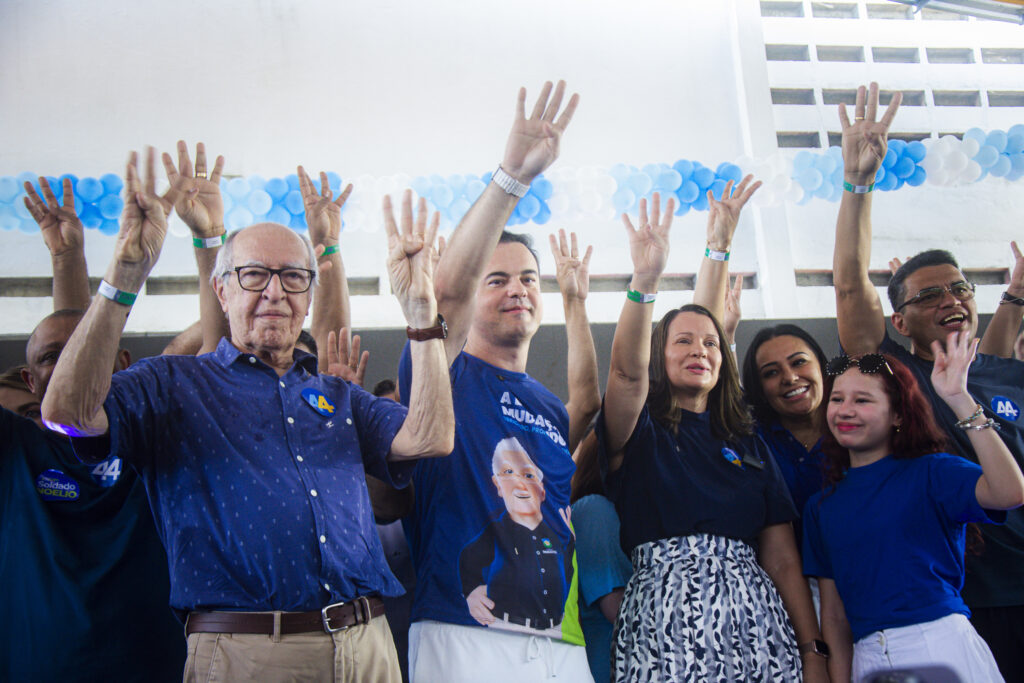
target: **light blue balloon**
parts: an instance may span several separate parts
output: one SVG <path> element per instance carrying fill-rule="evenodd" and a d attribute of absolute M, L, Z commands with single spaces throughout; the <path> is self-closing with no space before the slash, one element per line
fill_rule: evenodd
<path fill-rule="evenodd" d="M 275 177 L 268 180 L 263 189 L 275 201 L 280 201 L 286 196 L 289 191 L 288 183 L 284 179 Z"/>
<path fill-rule="evenodd" d="M 681 204 L 689 204 L 695 201 L 700 194 L 701 191 L 699 186 L 692 180 L 685 180 L 680 186 L 677 192 L 677 196 Z"/>
<path fill-rule="evenodd" d="M 528 194 L 519 201 L 518 206 L 520 215 L 525 219 L 528 220 L 534 217 L 540 209 L 540 201 L 535 197 Z"/>
<path fill-rule="evenodd" d="M 48 175 L 46 178 L 47 183 L 54 194 L 55 198 L 59 201 L 63 199 L 63 182 L 56 178 Z"/>
<path fill-rule="evenodd" d="M 807 168 L 800 173 L 797 180 L 806 192 L 815 192 L 824 182 L 824 178 L 820 171 L 814 168 Z"/>
<path fill-rule="evenodd" d="M 545 202 L 540 202 L 540 207 L 535 215 L 534 214 L 533 221 L 539 225 L 544 225 L 551 219 L 551 212 L 548 206 Z"/>
<path fill-rule="evenodd" d="M 229 231 L 236 230 L 249 226 L 254 222 L 254 218 L 251 212 L 242 206 L 236 206 L 226 217 L 226 226 Z"/>
<path fill-rule="evenodd" d="M 882 167 L 888 170 L 895 166 L 899 156 L 897 152 L 890 147 L 887 151 L 885 157 L 884 156 Z"/>
<path fill-rule="evenodd" d="M 840 185 L 832 185 L 830 195 L 826 198 L 830 202 L 836 202 L 840 200 L 842 196 L 843 192 L 843 187 Z"/>
<path fill-rule="evenodd" d="M 432 187 L 429 180 L 426 177 L 420 176 L 411 181 L 410 186 L 420 197 L 429 197 Z"/>
<path fill-rule="evenodd" d="M 613 207 L 617 213 L 626 213 L 633 207 L 637 200 L 635 193 L 627 187 L 617 190 L 612 197 Z"/>
<path fill-rule="evenodd" d="M 643 166 L 641 172 L 647 175 L 653 179 L 656 178 L 661 171 L 662 170 L 658 164 L 651 163 Z"/>
<path fill-rule="evenodd" d="M 908 144 L 906 150 L 906 155 L 911 158 L 915 162 L 921 162 L 927 154 L 927 148 L 921 141 L 913 141 Z"/>
<path fill-rule="evenodd" d="M 307 226 L 304 214 L 300 214 L 296 215 L 292 215 L 288 227 L 297 232 L 302 233 L 307 230 Z"/>
<path fill-rule="evenodd" d="M 23 172 L 16 177 L 19 192 L 23 188 L 26 182 L 32 184 L 38 192 L 38 181 L 37 183 L 38 176 L 30 172 Z"/>
<path fill-rule="evenodd" d="M 698 211 L 706 211 L 709 207 L 709 203 L 705 192 L 701 192 L 695 200 L 691 204 L 691 208 Z"/>
<path fill-rule="evenodd" d="M 660 172 L 657 177 L 655 185 L 658 190 L 671 192 L 676 190 L 681 186 L 683 179 L 680 173 L 673 169 L 669 169 Z"/>
<path fill-rule="evenodd" d="M 738 165 L 731 163 L 725 162 L 720 164 L 716 172 L 718 177 L 726 181 L 732 181 L 735 183 L 739 183 L 743 176 L 742 170 Z"/>
<path fill-rule="evenodd" d="M 223 205 L 223 212 L 225 216 L 235 205 L 235 201 L 227 194 L 223 191 L 224 187 L 224 184 L 222 180 L 221 189 L 222 189 L 221 196 L 222 201 Z"/>
<path fill-rule="evenodd" d="M 4 176 L 0 178 L 0 202 L 7 203 L 11 203 L 21 192 L 21 187 L 17 181 L 13 176 Z"/>
<path fill-rule="evenodd" d="M 298 177 L 296 173 L 292 173 L 284 177 L 290 191 L 295 190 L 301 190 L 301 184 Z"/>
<path fill-rule="evenodd" d="M 893 168 L 894 173 L 898 179 L 907 179 L 912 175 L 917 167 L 912 159 L 907 156 L 901 157 Z"/>
<path fill-rule="evenodd" d="M 437 209 L 445 209 L 450 205 L 454 198 L 454 194 L 451 188 L 443 184 L 434 184 L 431 189 L 429 196 L 431 201 Z"/>
<path fill-rule="evenodd" d="M 255 190 L 248 196 L 247 206 L 254 216 L 263 216 L 269 212 L 273 205 L 273 200 L 269 194 L 264 190 Z"/>
<path fill-rule="evenodd" d="M 105 194 L 119 194 L 123 188 L 123 180 L 117 175 L 112 173 L 108 173 L 101 176 L 100 180 L 104 187 Z"/>
<path fill-rule="evenodd" d="M 906 184 L 913 186 L 919 186 L 924 183 L 927 178 L 927 171 L 922 167 L 916 165 L 914 172 L 906 180 Z"/>
<path fill-rule="evenodd" d="M 328 185 L 336 194 L 340 191 L 342 183 L 342 179 L 340 175 L 333 171 L 329 171 L 326 173 L 328 181 Z"/>
<path fill-rule="evenodd" d="M 625 183 L 631 173 L 631 171 L 629 167 L 622 163 L 616 163 L 609 169 L 609 173 L 619 184 Z"/>
<path fill-rule="evenodd" d="M 841 164 L 843 160 L 841 147 L 837 146 L 830 146 L 827 151 L 828 156 L 835 159 Z"/>
<path fill-rule="evenodd" d="M 260 190 L 264 190 L 267 180 L 259 175 L 253 175 L 248 177 L 248 182 L 251 190 L 255 191 Z"/>
<path fill-rule="evenodd" d="M 467 182 L 464 192 L 465 198 L 471 203 L 476 201 L 486 188 L 486 183 L 479 179 L 474 179 Z"/>
<path fill-rule="evenodd" d="M 639 197 L 646 196 L 651 190 L 653 186 L 653 179 L 648 175 L 641 172 L 631 173 L 628 179 L 628 187 Z"/>
<path fill-rule="evenodd" d="M 815 157 L 815 166 L 823 175 L 827 177 L 834 173 L 842 165 L 831 156 L 827 154 Z"/>
<path fill-rule="evenodd" d="M 98 208 L 92 205 L 86 205 L 79 214 L 79 218 L 85 228 L 90 229 L 98 229 L 104 220 Z"/>
<path fill-rule="evenodd" d="M 72 189 L 77 195 L 77 187 L 79 182 L 79 178 L 73 174 L 67 173 L 61 175 L 58 180 L 57 184 L 62 186 L 65 179 L 69 179 L 71 181 Z"/>
<path fill-rule="evenodd" d="M 75 194 L 81 199 L 86 202 L 91 203 L 95 202 L 100 199 L 103 195 L 104 190 L 102 182 L 95 178 L 87 177 L 79 180 Z"/>
<path fill-rule="evenodd" d="M 708 189 L 716 179 L 714 173 L 710 168 L 702 167 L 694 171 L 693 180 L 702 191 Z M 694 209 L 703 210 L 705 209 L 699 209 L 695 204 Z M 703 192 L 700 195 L 703 196 Z M 704 201 L 706 202 L 706 197 Z"/>
<path fill-rule="evenodd" d="M 34 221 L 30 212 L 23 201 L 16 201 L 12 204 L 15 214 L 23 221 L 27 221 L 31 224 L 32 230 L 26 230 L 26 232 L 33 232 L 38 227 Z"/>
<path fill-rule="evenodd" d="M 291 190 L 286 196 L 283 203 L 285 207 L 291 215 L 304 215 L 304 205 L 301 193 L 297 190 Z"/>
<path fill-rule="evenodd" d="M 116 235 L 119 231 L 119 224 L 117 220 L 109 219 L 104 219 L 98 227 L 98 231 L 102 234 L 110 236 Z"/>
<path fill-rule="evenodd" d="M 728 182 L 722 179 L 716 179 L 712 184 L 709 189 L 712 193 L 713 197 L 717 200 L 721 200 Z"/>
<path fill-rule="evenodd" d="M 290 223 L 292 216 L 287 210 L 287 209 L 280 205 L 274 205 L 264 219 L 268 222 L 281 224 L 286 226 Z"/>
<path fill-rule="evenodd" d="M 794 158 L 793 163 L 793 171 L 795 175 L 813 166 L 814 162 L 814 155 L 810 152 L 806 150 L 800 150 Z"/>
<path fill-rule="evenodd" d="M 1008 136 L 1007 143 L 1004 152 L 1011 155 L 1021 153 L 1024 149 L 1024 134 L 1014 134 Z"/>
<path fill-rule="evenodd" d="M 989 133 L 984 144 L 994 147 L 998 153 L 1002 153 L 1006 148 L 1008 137 L 1006 131 L 994 130 Z"/>
<path fill-rule="evenodd" d="M 1001 154 L 995 164 L 992 165 L 989 169 L 990 174 L 995 177 L 1003 177 L 1010 173 L 1012 166 L 1011 162 L 1008 156 Z"/>
<path fill-rule="evenodd" d="M 244 198 L 250 193 L 251 188 L 246 178 L 241 177 L 237 177 L 229 180 L 227 184 L 227 193 L 235 199 L 240 200 Z"/>
<path fill-rule="evenodd" d="M 998 151 L 993 147 L 989 145 L 983 145 L 973 159 L 978 162 L 982 169 L 987 169 L 994 165 L 997 162 L 1000 155 Z"/>
<path fill-rule="evenodd" d="M 690 211 L 691 207 L 690 203 L 683 202 L 679 202 L 679 203 L 674 213 L 675 216 L 682 216 L 686 214 Z"/>
<path fill-rule="evenodd" d="M 1020 135 L 1024 136 L 1024 124 L 1016 124 L 1012 126 L 1007 130 L 1008 136 Z"/>
<path fill-rule="evenodd" d="M 887 174 L 884 166 L 881 166 L 876 173 L 875 180 L 875 184 L 879 183 Z"/>
<path fill-rule="evenodd" d="M 898 179 L 895 173 L 887 173 L 880 182 L 876 183 L 875 188 L 884 191 L 890 191 L 895 189 L 898 184 Z"/>
<path fill-rule="evenodd" d="M 97 205 L 100 213 L 103 218 L 109 220 L 116 220 L 120 215 L 124 207 L 124 201 L 116 194 L 108 194 L 101 198 Z"/>
<path fill-rule="evenodd" d="M 968 130 L 964 133 L 964 139 L 972 139 L 977 141 L 981 146 L 986 144 L 987 135 L 983 129 L 975 127 Z"/>
<path fill-rule="evenodd" d="M 694 163 L 691 161 L 683 159 L 676 161 L 671 167 L 678 172 L 684 181 L 689 180 L 696 169 Z"/>
<path fill-rule="evenodd" d="M 553 185 L 548 179 L 541 176 L 541 177 L 536 178 L 531 186 L 531 194 L 534 194 L 539 200 L 546 201 L 553 195 Z"/>
<path fill-rule="evenodd" d="M 1018 153 L 1009 156 L 1012 168 L 1014 173 L 1018 172 L 1024 172 L 1024 153 Z"/>
<path fill-rule="evenodd" d="M 449 213 L 453 221 L 459 221 L 469 209 L 471 205 L 465 198 L 459 197 L 454 200 L 449 207 Z"/>
<path fill-rule="evenodd" d="M 902 156 L 907 144 L 905 141 L 898 139 L 892 139 L 888 141 L 888 148 L 896 151 L 898 156 Z"/>
<path fill-rule="evenodd" d="M 823 182 L 822 184 L 813 191 L 814 196 L 821 199 L 829 199 L 831 196 L 833 191 L 833 187 L 828 184 Z"/>
<path fill-rule="evenodd" d="M 0 206 L 0 229 L 9 231 L 17 229 L 21 221 L 15 213 L 12 207 L 8 206 Z"/>

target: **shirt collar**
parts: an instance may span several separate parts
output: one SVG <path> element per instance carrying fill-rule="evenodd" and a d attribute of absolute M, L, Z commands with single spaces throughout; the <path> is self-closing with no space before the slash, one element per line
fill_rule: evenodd
<path fill-rule="evenodd" d="M 248 357 L 252 355 L 241 351 L 230 342 L 226 337 L 222 337 L 220 340 L 216 349 L 213 353 L 214 358 L 221 366 L 226 368 L 243 356 Z M 293 352 L 293 360 L 295 364 L 304 369 L 310 374 L 315 376 L 318 371 L 317 358 L 313 355 L 296 348 Z"/>

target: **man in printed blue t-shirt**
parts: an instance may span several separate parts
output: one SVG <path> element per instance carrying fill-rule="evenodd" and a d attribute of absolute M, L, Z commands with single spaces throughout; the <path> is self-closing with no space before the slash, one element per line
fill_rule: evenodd
<path fill-rule="evenodd" d="M 187 614 L 188 654 L 184 680 L 321 680 L 400 681 L 400 672 L 380 597 L 402 591 L 384 559 L 364 481 L 366 472 L 399 488 L 407 483 L 416 458 L 446 455 L 451 449 L 454 428 L 449 381 L 432 283 L 437 217 L 427 229 L 425 205 L 414 225 L 410 192 L 403 199 L 401 232 L 386 201 L 385 217 L 392 287 L 410 327 L 412 366 L 416 379 L 407 408 L 318 371 L 315 357 L 293 348 L 310 306 L 318 266 L 312 244 L 282 224 L 262 223 L 231 234 L 222 247 L 211 279 L 231 332 L 209 355 L 148 358 L 112 378 L 97 371 L 113 354 L 134 298 L 157 260 L 166 232 L 166 214 L 153 188 L 153 159 L 150 153 L 145 190 L 131 160 L 128 167 L 128 199 L 113 259 L 96 296 L 56 367 L 42 410 L 46 426 L 75 436 L 75 452 L 85 460 L 109 452 L 139 470 L 152 504 L 154 518 L 171 561 L 171 605 Z"/>
<path fill-rule="evenodd" d="M 931 343 L 944 340 L 954 331 L 978 332 L 978 316 L 973 284 L 969 283 L 950 252 L 930 249 L 911 258 L 894 273 L 888 287 L 892 323 L 898 333 L 911 341 L 910 352 L 887 335 L 881 302 L 869 277 L 871 234 L 871 202 L 873 182 L 887 150 L 886 135 L 901 101 L 896 92 L 886 112 L 878 121 L 878 85 L 873 83 L 869 91 L 862 86 L 858 91 L 854 121 L 851 125 L 841 104 L 845 189 L 841 200 L 835 238 L 834 275 L 840 343 L 848 355 L 882 351 L 894 355 L 912 371 L 931 404 L 937 421 L 951 439 L 950 452 L 978 461 L 963 428 L 957 428 L 957 415 L 935 394 L 930 378 L 933 362 Z M 962 594 L 971 612 L 971 623 L 988 644 L 1006 680 L 1018 680 L 1024 669 L 1024 507 L 1009 511 L 1005 525 L 982 524 L 983 549 L 968 552 L 966 577 Z M 1000 435 L 1020 466 L 1024 464 L 1024 421 L 1019 413 L 1024 404 L 1024 363 L 1013 358 L 1012 349 L 1024 308 L 1024 259 L 1019 258 L 1011 280 L 968 373 L 968 389 L 986 415 L 998 423 Z"/>
<path fill-rule="evenodd" d="M 526 237 L 501 231 L 531 182 L 557 158 L 559 139 L 577 106 L 574 95 L 559 116 L 565 85 L 547 83 L 528 119 L 525 110 L 525 90 L 520 90 L 515 120 L 501 165 L 453 235 L 437 267 L 438 309 L 448 322 L 447 348 L 457 424 L 455 451 L 447 459 L 418 463 L 414 477 L 415 509 L 405 522 L 418 578 L 409 639 L 409 670 L 413 683 L 542 680 L 552 676 L 569 681 L 591 681 L 579 625 L 573 532 L 568 522 L 570 482 L 574 467 L 568 448 L 569 422 L 566 405 L 525 372 L 530 342 L 539 325 L 542 311 L 538 262 Z M 417 383 L 410 373 L 408 348 L 400 365 L 400 394 L 404 400 Z"/>

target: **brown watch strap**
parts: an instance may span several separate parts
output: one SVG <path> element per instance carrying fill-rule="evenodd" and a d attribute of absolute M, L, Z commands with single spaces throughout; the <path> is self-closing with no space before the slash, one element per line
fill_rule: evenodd
<path fill-rule="evenodd" d="M 433 339 L 447 339 L 448 333 L 447 325 L 442 315 L 438 314 L 437 319 L 437 324 L 429 328 L 415 329 L 407 326 L 407 335 L 410 340 L 417 341 L 425 341 Z"/>

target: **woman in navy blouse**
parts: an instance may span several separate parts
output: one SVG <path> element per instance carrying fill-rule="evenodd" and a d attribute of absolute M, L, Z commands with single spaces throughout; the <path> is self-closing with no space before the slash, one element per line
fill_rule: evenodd
<path fill-rule="evenodd" d="M 696 304 L 669 311 L 651 334 L 652 304 L 668 255 L 668 236 L 674 205 L 671 198 L 662 214 L 656 193 L 650 217 L 642 199 L 637 229 L 625 216 L 634 271 L 614 337 L 607 390 L 597 429 L 609 475 L 606 480 L 621 520 L 621 541 L 634 566 L 617 619 L 613 672 L 616 681 L 736 680 L 753 681 L 800 680 L 827 681 L 825 652 L 789 522 L 797 516 L 781 476 L 763 441 L 756 436 L 740 390 L 736 363 L 731 354 L 722 352 L 723 330 L 708 310 Z"/>

